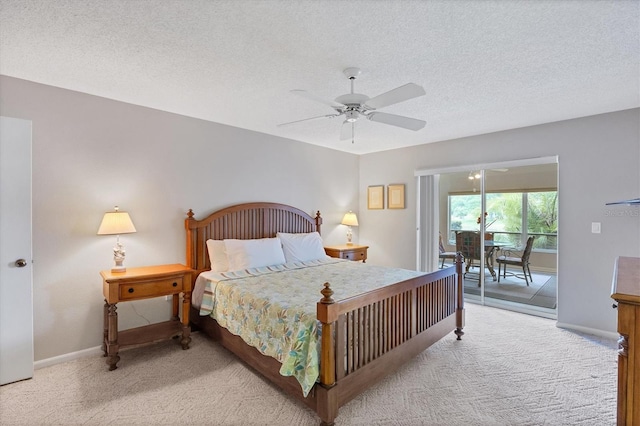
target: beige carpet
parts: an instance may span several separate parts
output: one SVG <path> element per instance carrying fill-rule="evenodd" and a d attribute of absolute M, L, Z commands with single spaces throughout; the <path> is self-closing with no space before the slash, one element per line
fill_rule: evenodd
<path fill-rule="evenodd" d="M 336 424 L 345 425 L 615 425 L 617 357 L 614 340 L 591 338 L 556 328 L 554 321 L 467 303 L 467 324 L 462 342 L 450 334 L 373 388 L 368 390 L 340 410 Z M 33 379 L 0 387 L 0 425 L 74 424 L 79 425 L 152 425 L 156 424 L 221 425 L 318 425 L 316 414 L 278 391 L 226 351 L 196 332 L 190 350 L 182 351 L 175 341 L 122 351 L 118 370 L 108 372 L 103 358 L 99 356 L 77 360 L 37 370 Z"/>

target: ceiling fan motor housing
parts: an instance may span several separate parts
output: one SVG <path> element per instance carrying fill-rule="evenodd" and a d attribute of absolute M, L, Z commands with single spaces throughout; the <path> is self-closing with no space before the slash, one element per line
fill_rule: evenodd
<path fill-rule="evenodd" d="M 336 98 L 335 101 L 336 102 L 343 104 L 347 106 L 356 106 L 358 107 L 366 102 L 370 98 L 367 96 L 362 94 L 352 93 L 348 94 L 342 95 Z"/>
<path fill-rule="evenodd" d="M 358 120 L 360 114 L 364 114 L 366 110 L 364 103 L 370 98 L 364 94 L 350 93 L 352 94 L 347 94 L 337 97 L 335 101 L 344 105 L 345 105 L 345 108 L 336 109 L 340 112 L 345 114 L 346 122 L 352 123 Z"/>

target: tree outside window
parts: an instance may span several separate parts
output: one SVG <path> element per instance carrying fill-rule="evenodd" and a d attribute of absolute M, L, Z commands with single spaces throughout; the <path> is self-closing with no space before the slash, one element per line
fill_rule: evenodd
<path fill-rule="evenodd" d="M 557 250 L 557 191 L 486 193 L 486 214 L 485 218 L 486 232 L 494 232 L 494 240 L 510 246 L 521 247 L 529 235 L 535 235 L 534 249 L 541 250 Z M 479 194 L 456 194 L 449 196 L 449 240 L 451 244 L 455 244 L 455 231 L 461 230 L 480 231 L 478 223 L 481 213 L 480 209 L 481 199 Z"/>

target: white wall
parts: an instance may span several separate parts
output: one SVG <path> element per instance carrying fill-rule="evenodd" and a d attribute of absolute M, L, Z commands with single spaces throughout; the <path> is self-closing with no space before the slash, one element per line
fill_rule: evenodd
<path fill-rule="evenodd" d="M 610 332 L 616 331 L 616 313 L 611 307 L 610 292 L 614 261 L 617 256 L 640 256 L 640 207 L 605 207 L 606 202 L 640 197 L 640 109 L 624 111 L 407 148 L 364 155 L 360 157 L 360 241 L 370 246 L 368 256 L 371 263 L 415 268 L 416 226 L 416 197 L 415 170 L 479 164 L 538 157 L 559 156 L 559 216 L 558 323 Z M 407 208 L 403 210 L 366 210 L 366 189 L 368 185 L 407 183 Z M 602 222 L 602 234 L 591 234 L 591 222 Z"/>
<path fill-rule="evenodd" d="M 102 332 L 102 283 L 98 271 L 112 267 L 112 252 L 115 236 L 96 236 L 103 213 L 117 205 L 130 213 L 138 232 L 120 236 L 127 250 L 126 267 L 168 263 L 185 263 L 184 217 L 190 207 L 199 219 L 220 208 L 241 202 L 268 201 L 293 205 L 309 213 L 320 210 L 324 219 L 323 236 L 327 244 L 344 243 L 346 229 L 338 223 L 347 210 L 358 212 L 358 156 L 249 131 L 2 76 L 0 80 L 0 114 L 33 121 L 33 220 L 35 361 L 101 345 Z M 161 298 L 120 304 L 118 308 L 121 329 L 168 319 L 171 305 Z"/>

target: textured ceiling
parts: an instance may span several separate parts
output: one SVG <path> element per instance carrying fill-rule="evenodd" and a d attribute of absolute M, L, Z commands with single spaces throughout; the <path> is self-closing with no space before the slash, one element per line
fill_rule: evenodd
<path fill-rule="evenodd" d="M 640 2 L 636 0 L 462 1 L 339 1 L 67 0 L 0 0 L 0 74 L 11 76 L 354 153 L 367 153 L 620 110 L 640 107 Z M 331 107 L 290 94 L 290 89 L 303 89 L 328 100 L 349 92 L 349 82 L 341 71 L 353 65 L 364 71 L 355 84 L 356 91 L 372 97 L 409 82 L 421 84 L 428 95 L 381 109 L 386 112 L 427 120 L 426 128 L 415 132 L 362 119 L 356 123 L 355 143 L 339 140 L 342 118 L 315 120 L 279 128 L 276 124 L 332 113 Z"/>

